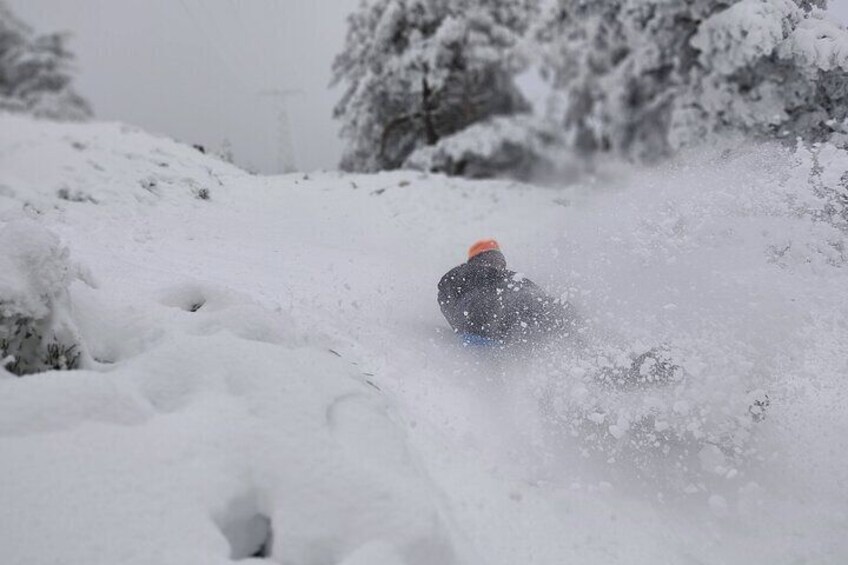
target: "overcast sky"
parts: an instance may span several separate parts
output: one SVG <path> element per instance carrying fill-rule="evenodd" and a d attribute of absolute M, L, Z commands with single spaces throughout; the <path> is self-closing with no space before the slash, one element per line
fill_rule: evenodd
<path fill-rule="evenodd" d="M 341 152 L 337 123 L 331 119 L 332 108 L 340 93 L 328 90 L 331 62 L 344 43 L 346 15 L 358 6 L 360 0 L 6 0 L 16 13 L 40 32 L 67 30 L 73 32 L 72 50 L 78 55 L 78 90 L 91 101 L 99 119 L 118 120 L 217 150 L 225 138 L 230 139 L 238 164 L 264 172 L 276 172 L 279 159 L 277 102 L 258 93 L 271 89 L 299 90 L 287 98 L 294 162 L 300 170 L 335 169 Z M 831 0 L 831 11 L 848 24 L 848 0 Z"/>
<path fill-rule="evenodd" d="M 336 167 L 341 150 L 337 123 L 331 119 L 332 108 L 340 93 L 328 89 L 331 62 L 344 43 L 346 15 L 358 5 L 358 0 L 6 0 L 15 12 L 39 31 L 68 30 L 73 33 L 72 50 L 78 55 L 78 90 L 92 102 L 98 119 L 121 120 L 192 143 L 201 143 L 217 149 L 225 138 L 229 138 L 238 162 L 265 172 L 276 171 L 278 151 L 277 101 L 258 94 L 269 89 L 292 89 L 301 91 L 287 98 L 295 162 L 302 171 Z"/>

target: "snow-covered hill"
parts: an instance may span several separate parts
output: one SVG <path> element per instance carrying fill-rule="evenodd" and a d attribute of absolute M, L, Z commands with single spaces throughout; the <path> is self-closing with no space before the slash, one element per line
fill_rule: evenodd
<path fill-rule="evenodd" d="M 663 168 L 617 170 L 558 190 L 501 182 L 471 182 L 407 172 L 362 176 L 326 174 L 255 177 L 169 140 L 113 124 L 62 125 L 0 115 L 0 293 L 0 302 L 54 305 L 81 346 L 85 369 L 0 378 L 0 560 L 4 563 L 223 563 L 250 557 L 288 564 L 607 563 L 843 563 L 848 556 L 848 408 L 848 326 L 845 155 L 825 146 L 813 154 L 766 146 L 685 158 Z M 535 356 L 496 360 L 460 347 L 447 331 L 435 301 L 435 284 L 474 239 L 497 236 L 513 267 L 573 302 L 597 329 L 592 349 L 546 351 Z M 591 376 L 607 355 L 624 355 L 658 345 L 668 348 L 687 376 L 673 386 L 624 391 L 600 387 Z M 765 421 L 753 424 L 746 409 L 754 392 L 766 390 L 771 404 Z M 33 290 L 32 283 L 59 269 L 50 291 Z"/>

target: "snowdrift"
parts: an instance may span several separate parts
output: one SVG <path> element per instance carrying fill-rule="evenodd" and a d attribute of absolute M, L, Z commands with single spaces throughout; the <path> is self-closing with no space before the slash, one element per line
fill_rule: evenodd
<path fill-rule="evenodd" d="M 683 156 L 667 166 L 645 169 L 618 166 L 556 189 L 497 181 L 473 182 L 408 171 L 376 175 L 306 174 L 255 177 L 175 142 L 116 124 L 62 125 L 0 115 L 0 324 L 15 310 L 69 335 L 82 353 L 76 369 L 0 377 L 0 451 L 6 473 L 0 495 L 0 561 L 11 563 L 226 563 L 237 560 L 305 565 L 606 562 L 839 563 L 844 561 L 848 470 L 846 243 L 848 156 L 833 148 L 738 147 Z M 512 267 L 574 304 L 591 324 L 582 344 L 555 344 L 531 353 L 495 355 L 462 347 L 447 330 L 435 302 L 436 283 L 476 238 L 497 236 Z M 652 347 L 662 347 L 682 371 L 671 385 L 615 388 L 596 378 L 604 367 Z M 764 393 L 769 397 L 765 419 L 752 417 L 749 408 Z"/>
<path fill-rule="evenodd" d="M 4 315 L 21 314 L 45 321 L 45 332 L 56 330 L 55 311 L 71 318 L 80 341 L 91 354 L 83 370 L 46 372 L 20 379 L 8 375 L 2 381 L 0 443 L 10 488 L 2 490 L 2 561 L 10 563 L 217 563 L 273 555 L 288 563 L 450 563 L 459 558 L 436 490 L 407 444 L 390 404 L 352 363 L 339 357 L 326 340 L 307 343 L 287 314 L 262 306 L 245 294 L 197 279 L 140 289 L 134 269 L 121 261 L 139 260 L 128 248 L 140 238 L 122 242 L 101 269 L 96 255 L 83 258 L 105 280 L 99 289 L 70 281 L 69 252 L 45 226 L 68 221 L 69 212 L 92 229 L 81 236 L 95 246 L 124 239 L 131 215 L 156 215 L 156 207 L 203 205 L 198 190 L 224 186 L 218 175 L 247 180 L 249 176 L 180 145 L 117 126 L 60 126 L 4 117 L 3 204 L 5 218 L 30 214 L 30 223 L 11 222 L 0 231 L 4 262 L 19 268 L 2 272 Z M 74 299 L 67 309 L 52 299 L 69 291 Z"/>

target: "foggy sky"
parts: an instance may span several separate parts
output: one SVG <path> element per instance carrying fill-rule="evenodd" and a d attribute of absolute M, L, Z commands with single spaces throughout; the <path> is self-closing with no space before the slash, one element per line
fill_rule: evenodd
<path fill-rule="evenodd" d="M 122 121 L 217 150 L 225 138 L 230 139 L 238 164 L 263 172 L 278 171 L 278 114 L 275 100 L 258 94 L 269 89 L 299 90 L 287 99 L 295 165 L 301 170 L 334 169 L 341 153 L 337 122 L 331 119 L 332 108 L 341 92 L 328 90 L 331 62 L 344 43 L 346 15 L 358 6 L 360 0 L 6 0 L 13 10 L 39 32 L 67 30 L 73 33 L 71 48 L 78 56 L 78 89 L 93 105 L 98 119 Z M 831 12 L 848 24 L 848 0 L 831 0 Z"/>
<path fill-rule="evenodd" d="M 92 104 L 98 119 L 123 121 L 188 142 L 219 148 L 224 138 L 230 139 L 238 163 L 265 172 L 277 171 L 277 108 L 275 100 L 258 94 L 269 89 L 296 89 L 302 92 L 287 98 L 296 166 L 303 170 L 337 167 L 341 149 L 337 123 L 331 119 L 332 108 L 341 92 L 328 90 L 331 62 L 344 43 L 346 15 L 358 5 L 358 0 L 6 0 L 15 13 L 40 32 L 68 30 L 73 34 L 71 49 L 76 53 L 79 72 L 77 88 Z"/>

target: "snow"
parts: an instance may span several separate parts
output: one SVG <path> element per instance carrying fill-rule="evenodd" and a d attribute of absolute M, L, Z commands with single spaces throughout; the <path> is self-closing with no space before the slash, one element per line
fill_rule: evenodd
<path fill-rule="evenodd" d="M 776 0 L 772 2 L 764 2 L 760 0 L 742 0 L 704 21 L 690 43 L 700 51 L 704 63 L 719 73 L 729 75 L 763 57 L 767 56 L 775 50 L 785 37 L 784 20 L 796 21 L 801 20 L 801 9 L 790 0 Z"/>
<path fill-rule="evenodd" d="M 798 59 L 801 68 L 825 71 L 848 69 L 848 39 L 843 25 L 823 11 L 814 9 L 807 17 L 802 17 L 802 11 L 789 0 L 781 0 L 769 3 L 758 0 L 743 0 L 705 21 L 691 41 L 692 45 L 700 50 L 704 61 L 712 64 L 716 71 L 726 75 L 731 74 L 760 58 L 774 52 L 784 59 Z M 786 19 L 796 25 L 788 34 L 784 27 Z"/>
<path fill-rule="evenodd" d="M 781 46 L 780 54 L 784 57 L 797 56 L 811 68 L 826 71 L 837 69 L 848 71 L 848 38 L 844 32 L 844 26 L 835 20 L 827 17 L 824 13 L 818 12 L 811 18 L 801 21 L 798 26 L 790 36 L 785 44 Z"/>
<path fill-rule="evenodd" d="M 640 169 L 617 166 L 558 190 L 500 181 L 465 181 L 410 171 L 371 175 L 328 173 L 256 177 L 181 145 L 117 124 L 56 124 L 0 114 L 0 240 L 7 242 L 0 261 L 53 250 L 87 280 L 66 279 L 67 313 L 90 357 L 80 369 L 0 379 L 0 447 L 5 475 L 0 490 L 0 561 L 7 563 L 185 563 L 382 564 L 479 563 L 843 563 L 848 553 L 843 533 L 848 523 L 848 472 L 846 234 L 838 208 L 848 156 L 828 145 L 811 150 L 747 145 L 727 153 L 689 154 L 666 166 Z M 435 303 L 436 283 L 476 238 L 498 237 L 512 268 L 572 302 L 593 324 L 584 347 L 553 349 L 535 357 L 495 358 L 464 348 L 450 335 Z M 686 371 L 683 381 L 628 390 L 604 388 L 590 378 L 601 366 L 662 344 Z M 770 402 L 764 422 L 751 424 L 746 409 L 765 390 Z M 725 435 L 740 448 L 731 454 L 707 440 Z M 12 288 L 31 289 L 52 279 L 39 277 Z"/>
<path fill-rule="evenodd" d="M 0 307 L 3 317 L 21 315 L 39 318 L 47 316 L 50 311 L 50 301 L 65 292 L 70 281 L 70 266 L 67 259 L 67 249 L 62 249 L 56 236 L 36 224 L 24 221 L 6 223 L 0 230 L 0 249 L 4 250 L 0 258 L 0 295 L 4 297 Z"/>
<path fill-rule="evenodd" d="M 405 161 L 405 167 L 414 170 L 452 174 L 460 173 L 469 178 L 486 178 L 495 177 L 502 173 L 521 178 L 539 178 L 570 169 L 578 169 L 573 159 L 565 159 L 563 150 L 551 141 L 551 136 L 540 122 L 529 115 L 497 116 L 472 125 L 455 134 L 444 137 L 437 144 L 424 146 L 414 151 Z"/>

